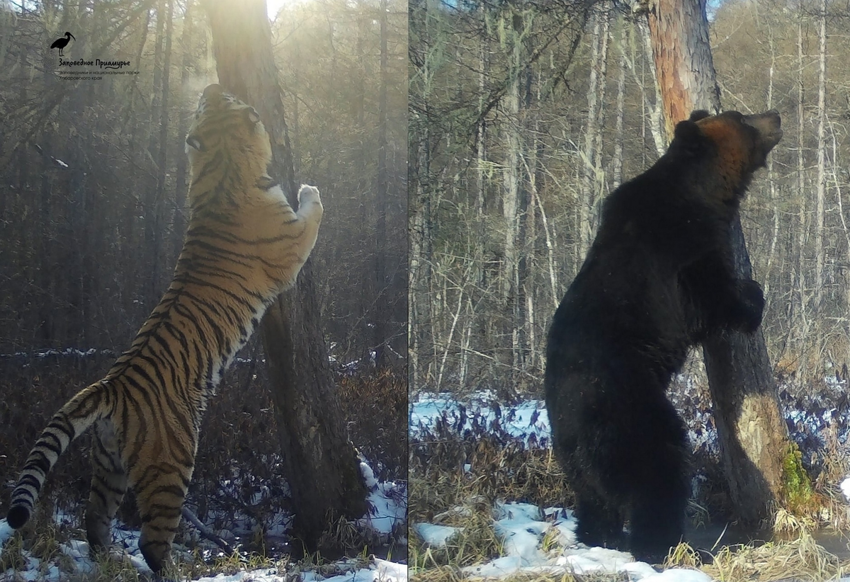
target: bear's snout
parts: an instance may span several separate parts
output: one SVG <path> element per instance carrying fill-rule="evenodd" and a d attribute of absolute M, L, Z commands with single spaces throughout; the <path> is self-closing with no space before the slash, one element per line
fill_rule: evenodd
<path fill-rule="evenodd" d="M 778 111 L 771 110 L 766 112 L 758 114 L 744 116 L 744 122 L 748 125 L 758 130 L 761 140 L 761 145 L 765 155 L 772 150 L 775 145 L 781 140 L 783 133 L 781 126 L 781 117 Z"/>

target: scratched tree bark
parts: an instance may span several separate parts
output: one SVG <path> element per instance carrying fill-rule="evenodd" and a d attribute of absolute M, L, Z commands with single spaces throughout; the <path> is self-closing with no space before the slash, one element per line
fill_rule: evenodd
<path fill-rule="evenodd" d="M 783 461 L 789 446 L 786 425 L 780 413 L 772 371 L 763 335 L 761 329 L 749 336 L 734 331 L 707 339 L 702 346 L 709 381 L 720 445 L 721 461 L 736 514 L 741 522 L 749 526 L 772 524 L 771 518 L 777 501 L 782 501 Z M 673 129 L 677 122 L 688 117 L 693 109 L 705 109 L 715 113 L 720 111 L 720 100 L 709 42 L 706 0 L 649 0 L 646 5 L 658 81 L 661 91 L 668 139 L 672 139 Z M 735 219 L 732 231 L 736 272 L 739 277 L 751 277 L 752 269 L 739 219 Z"/>
<path fill-rule="evenodd" d="M 366 513 L 366 489 L 360 474 L 356 451 L 348 439 L 346 427 L 336 396 L 321 324 L 312 268 L 309 259 L 300 274 L 295 288 L 281 295 L 267 312 L 261 324 L 261 332 L 268 363 L 285 471 L 295 511 L 295 531 L 308 548 L 315 549 L 321 535 L 338 517 L 359 518 Z M 292 206 L 297 209 L 297 189 L 277 67 L 273 58 L 271 35 L 265 0 L 245 0 L 238 6 L 225 0 L 204 0 L 209 17 L 219 81 L 224 88 L 255 107 L 270 134 L 274 156 L 271 171 L 280 181 Z"/>

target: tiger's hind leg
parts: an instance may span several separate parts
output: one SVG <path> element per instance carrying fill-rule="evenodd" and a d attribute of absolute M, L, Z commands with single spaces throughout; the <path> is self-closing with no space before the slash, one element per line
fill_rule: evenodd
<path fill-rule="evenodd" d="M 173 461 L 135 468 L 131 473 L 132 484 L 137 496 L 137 502 L 142 522 L 139 548 L 149 567 L 157 574 L 171 565 L 170 550 L 180 522 L 182 507 L 193 469 L 193 465 L 185 466 Z"/>
<path fill-rule="evenodd" d="M 92 482 L 85 517 L 87 536 L 91 549 L 96 551 L 108 548 L 112 544 L 111 523 L 126 491 L 127 485 L 127 473 L 120 455 L 119 445 L 112 420 L 100 420 L 95 425 L 94 436 L 91 455 L 92 461 Z"/>

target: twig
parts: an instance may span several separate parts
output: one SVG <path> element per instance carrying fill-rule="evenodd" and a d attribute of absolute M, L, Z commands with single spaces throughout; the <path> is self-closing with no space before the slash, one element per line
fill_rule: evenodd
<path fill-rule="evenodd" d="M 213 532 L 210 528 L 203 524 L 193 512 L 189 508 L 184 505 L 181 511 L 184 518 L 195 526 L 202 535 L 214 543 L 229 555 L 233 555 L 235 551 L 227 542 Z"/>

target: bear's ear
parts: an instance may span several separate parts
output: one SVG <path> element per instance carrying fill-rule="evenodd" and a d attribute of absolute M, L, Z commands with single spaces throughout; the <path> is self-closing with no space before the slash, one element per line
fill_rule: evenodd
<path fill-rule="evenodd" d="M 696 123 L 692 120 L 686 120 L 678 123 L 675 128 L 674 139 L 687 143 L 696 141 L 700 135 L 700 130 Z"/>
<path fill-rule="evenodd" d="M 709 112 L 705 110 L 695 110 L 690 114 L 689 121 L 695 122 L 710 116 Z"/>
<path fill-rule="evenodd" d="M 675 148 L 676 151 L 689 155 L 695 155 L 702 151 L 704 139 L 701 131 L 697 123 L 691 120 L 686 120 L 678 123 L 675 128 L 673 143 L 671 145 L 671 149 Z"/>

